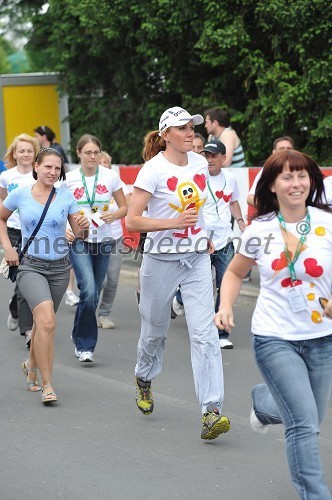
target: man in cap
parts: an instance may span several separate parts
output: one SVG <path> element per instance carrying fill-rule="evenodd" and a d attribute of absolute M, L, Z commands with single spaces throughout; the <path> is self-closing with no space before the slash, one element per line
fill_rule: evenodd
<path fill-rule="evenodd" d="M 223 168 L 226 158 L 226 149 L 224 144 L 218 140 L 212 140 L 207 143 L 202 152 L 208 162 L 208 165 L 210 177 L 207 183 L 208 187 L 208 197 L 203 207 L 205 223 L 205 227 L 215 247 L 215 251 L 211 256 L 211 264 L 215 267 L 217 292 L 215 310 L 218 311 L 220 300 L 220 289 L 221 281 L 229 263 L 232 259 L 234 254 L 234 246 L 232 242 L 233 234 L 231 220 L 232 215 L 236 221 L 241 231 L 246 227 L 238 200 L 240 196 L 239 189 L 234 174 L 230 172 L 228 168 Z M 229 335 L 225 330 L 219 330 L 219 335 L 220 347 L 223 349 L 233 349 L 233 343 L 228 339 Z M 180 300 L 179 294 L 173 299 L 173 310 L 181 314 L 179 306 Z"/>

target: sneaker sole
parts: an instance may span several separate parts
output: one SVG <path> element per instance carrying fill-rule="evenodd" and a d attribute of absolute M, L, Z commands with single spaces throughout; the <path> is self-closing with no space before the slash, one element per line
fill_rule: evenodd
<path fill-rule="evenodd" d="M 225 433 L 227 433 L 230 429 L 230 422 L 228 418 L 224 416 L 222 416 L 219 422 L 214 425 L 210 430 L 210 431 L 203 435 L 202 434 L 200 438 L 210 440 L 217 438 L 220 434 Z"/>
<path fill-rule="evenodd" d="M 250 413 L 249 420 L 250 426 L 253 432 L 257 434 L 263 435 L 267 433 L 269 428 L 269 425 L 265 425 L 260 422 L 257 417 L 253 408 L 252 406 Z M 257 422 L 258 420 L 259 424 Z"/>
<path fill-rule="evenodd" d="M 83 360 L 79 359 L 80 362 L 91 363 L 94 361 L 90 359 L 81 359 Z"/>
<path fill-rule="evenodd" d="M 152 407 L 148 409 L 141 408 L 136 402 L 138 408 L 141 412 L 141 413 L 145 415 L 149 415 L 153 412 L 154 406 L 153 404 Z"/>

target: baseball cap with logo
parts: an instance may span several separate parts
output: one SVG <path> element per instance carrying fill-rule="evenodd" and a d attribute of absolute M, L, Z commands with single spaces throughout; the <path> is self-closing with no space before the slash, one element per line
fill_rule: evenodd
<path fill-rule="evenodd" d="M 201 152 L 207 152 L 215 154 L 221 153 L 223 155 L 227 154 L 226 153 L 226 148 L 224 144 L 221 141 L 217 140 L 212 140 L 206 144 L 204 148 Z"/>
<path fill-rule="evenodd" d="M 161 116 L 159 123 L 159 135 L 165 130 L 170 127 L 175 126 L 180 126 L 185 124 L 192 120 L 193 120 L 194 125 L 198 125 L 203 123 L 204 119 L 202 115 L 197 114 L 191 115 L 184 109 L 180 107 L 176 106 L 166 110 Z"/>

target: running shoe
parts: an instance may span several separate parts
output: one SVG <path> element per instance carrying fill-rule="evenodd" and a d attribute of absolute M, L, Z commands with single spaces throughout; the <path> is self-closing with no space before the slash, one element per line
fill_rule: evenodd
<path fill-rule="evenodd" d="M 73 291 L 69 290 L 68 289 L 65 293 L 65 304 L 71 306 L 75 306 L 78 304 L 80 299 L 79 298 Z"/>
<path fill-rule="evenodd" d="M 136 379 L 136 403 L 139 409 L 144 415 L 148 415 L 153 412 L 154 404 L 153 398 L 151 390 L 151 382 L 145 382 L 137 378 Z"/>
<path fill-rule="evenodd" d="M 253 406 L 251 408 L 249 420 L 251 429 L 256 433 L 261 435 L 265 434 L 268 430 L 269 426 L 268 424 L 262 424 L 256 415 Z"/>
<path fill-rule="evenodd" d="M 226 338 L 220 338 L 219 340 L 220 348 L 223 349 L 233 349 L 233 343 L 229 340 Z"/>
<path fill-rule="evenodd" d="M 76 346 L 75 349 L 75 355 L 77 358 L 81 358 L 80 357 L 82 353 L 82 351 L 77 350 Z"/>
<path fill-rule="evenodd" d="M 7 319 L 7 326 L 9 330 L 14 331 L 18 328 L 18 318 L 14 318 L 11 313 L 10 313 Z"/>
<path fill-rule="evenodd" d="M 202 422 L 203 424 L 202 426 L 201 439 L 205 439 L 210 440 L 217 438 L 220 434 L 228 432 L 230 429 L 230 421 L 226 416 L 220 415 L 218 408 L 214 408 L 209 405 L 207 409 L 207 412 L 203 414 Z"/>
<path fill-rule="evenodd" d="M 100 316 L 98 317 L 97 318 L 97 323 L 98 327 L 105 329 L 113 329 L 115 328 L 115 324 L 111 318 L 109 317 L 111 316 Z"/>
<path fill-rule="evenodd" d="M 82 362 L 93 362 L 93 352 L 89 351 L 82 351 L 79 357 L 79 361 Z"/>
<path fill-rule="evenodd" d="M 177 316 L 183 316 L 185 313 L 183 304 L 181 304 L 177 301 L 176 296 L 173 299 L 172 308 L 174 312 Z"/>
<path fill-rule="evenodd" d="M 25 341 L 27 349 L 30 349 L 31 339 L 32 330 L 29 330 L 25 332 Z"/>

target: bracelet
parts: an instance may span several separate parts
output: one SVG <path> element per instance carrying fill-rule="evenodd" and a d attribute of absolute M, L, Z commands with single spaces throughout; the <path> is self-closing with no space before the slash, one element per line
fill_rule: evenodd
<path fill-rule="evenodd" d="M 245 221 L 241 218 L 240 218 L 236 220 L 238 221 L 236 222 L 242 221 L 243 222 Z"/>

